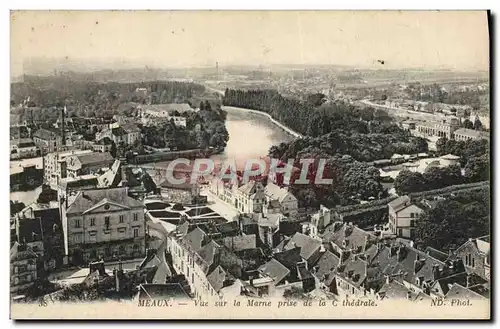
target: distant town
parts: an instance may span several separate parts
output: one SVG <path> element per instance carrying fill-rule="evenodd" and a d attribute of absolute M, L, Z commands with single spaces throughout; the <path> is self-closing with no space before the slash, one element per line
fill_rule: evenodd
<path fill-rule="evenodd" d="M 490 84 L 484 74 L 446 71 L 361 70 L 337 67 L 264 69 L 220 66 L 217 62 L 213 67 L 182 74 L 150 69 L 92 73 L 58 71 L 45 75 L 25 75 L 11 83 L 10 126 L 10 199 L 11 212 L 10 289 L 12 301 L 42 303 L 71 301 L 184 299 L 193 300 L 231 300 L 237 297 L 341 300 L 348 298 L 426 302 L 437 299 L 490 299 Z M 225 160 L 236 158 L 238 166 L 251 156 L 294 166 L 289 183 L 282 174 L 267 172 L 243 183 L 241 166 L 235 182 L 213 175 L 174 185 L 166 175 L 181 178 L 193 176 L 193 166 L 177 165 L 173 170 L 167 165 L 177 158 L 211 158 L 221 167 Z M 294 184 L 300 177 L 300 159 L 326 159 L 325 176 L 333 181 L 331 185 Z M 318 171 L 318 161 L 311 164 L 308 178 Z"/>

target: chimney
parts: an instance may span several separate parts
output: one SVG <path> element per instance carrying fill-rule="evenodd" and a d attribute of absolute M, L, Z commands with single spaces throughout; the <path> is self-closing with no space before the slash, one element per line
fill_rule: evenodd
<path fill-rule="evenodd" d="M 120 272 L 115 269 L 113 270 L 113 274 L 115 278 L 115 291 L 119 292 L 120 290 Z"/>
<path fill-rule="evenodd" d="M 466 287 L 468 288 L 472 286 L 473 284 L 473 282 L 471 276 L 467 276 L 466 281 Z"/>
<path fill-rule="evenodd" d="M 399 246 L 401 247 L 398 247 L 397 252 L 396 250 L 397 261 L 401 261 L 403 260 L 405 255 L 405 251 L 403 246 Z"/>
<path fill-rule="evenodd" d="M 434 264 L 432 268 L 433 278 L 435 280 L 439 279 L 440 273 L 439 266 L 438 264 Z"/>
<path fill-rule="evenodd" d="M 391 279 L 390 275 L 387 275 L 386 278 L 386 284 L 390 284 L 391 280 Z"/>
<path fill-rule="evenodd" d="M 65 130 L 65 113 L 66 105 L 61 111 L 61 125 L 62 141 L 62 145 L 64 146 L 66 145 Z"/>

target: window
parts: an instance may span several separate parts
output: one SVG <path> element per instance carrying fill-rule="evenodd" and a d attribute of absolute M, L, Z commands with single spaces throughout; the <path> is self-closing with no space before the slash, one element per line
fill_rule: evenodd
<path fill-rule="evenodd" d="M 139 236 L 139 229 L 138 228 L 134 228 L 134 233 L 133 234 L 134 238 Z"/>
<path fill-rule="evenodd" d="M 471 261 L 471 265 L 474 269 L 475 265 L 475 258 L 472 258 Z"/>
<path fill-rule="evenodd" d="M 122 244 L 120 247 L 119 245 L 119 253 L 120 255 L 124 255 L 125 253 L 125 248 Z"/>
<path fill-rule="evenodd" d="M 410 227 L 415 227 L 415 221 L 414 220 L 410 220 Z"/>
<path fill-rule="evenodd" d="M 416 214 L 412 213 L 410 215 L 411 218 L 414 218 L 414 215 Z"/>
<path fill-rule="evenodd" d="M 105 246 L 105 254 L 106 256 L 110 256 L 111 254 L 111 249 L 108 245 L 106 248 Z"/>
<path fill-rule="evenodd" d="M 119 223 L 124 223 L 124 215 L 120 215 L 119 218 Z"/>
<path fill-rule="evenodd" d="M 90 226 L 95 226 L 95 218 L 91 218 L 90 221 Z"/>
<path fill-rule="evenodd" d="M 107 216 L 105 218 L 105 230 L 109 230 L 110 228 L 110 218 L 111 217 Z"/>
<path fill-rule="evenodd" d="M 75 228 L 80 228 L 81 227 L 80 224 L 80 220 L 78 219 L 76 220 L 75 221 Z"/>
<path fill-rule="evenodd" d="M 134 221 L 138 221 L 138 214 L 136 213 L 133 214 L 133 219 Z"/>

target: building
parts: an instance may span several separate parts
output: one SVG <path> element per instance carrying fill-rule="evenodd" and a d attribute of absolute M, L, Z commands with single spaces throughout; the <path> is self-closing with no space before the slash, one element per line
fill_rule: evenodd
<path fill-rule="evenodd" d="M 407 238 L 411 239 L 414 237 L 416 225 L 416 222 L 424 211 L 422 208 L 411 202 L 410 198 L 407 196 L 402 196 L 392 201 L 388 204 L 389 220 L 389 229 L 393 235 L 394 233 L 399 237 Z"/>
<path fill-rule="evenodd" d="M 284 187 L 280 187 L 272 182 L 269 182 L 265 188 L 265 194 L 267 198 L 268 202 L 272 200 L 277 200 L 279 204 L 281 213 L 288 217 L 295 217 L 298 212 L 298 202 L 296 198 L 292 193 L 287 190 L 289 189 Z"/>
<path fill-rule="evenodd" d="M 44 179 L 49 185 L 55 189 L 59 183 L 60 179 L 67 177 L 67 165 L 66 161 L 67 157 L 74 155 L 88 154 L 93 152 L 90 150 L 70 150 L 72 151 L 59 152 L 55 152 L 49 153 L 43 157 L 43 161 L 44 175 Z"/>
<path fill-rule="evenodd" d="M 59 205 L 57 201 L 46 204 L 40 203 L 33 203 L 25 208 L 15 215 L 14 219 L 15 223 L 16 237 L 18 242 L 23 245 L 27 245 L 30 249 L 38 255 L 46 270 L 52 270 L 62 265 L 63 257 L 63 247 L 62 228 L 60 218 Z"/>
<path fill-rule="evenodd" d="M 246 184 L 242 185 L 238 187 L 235 184 L 233 187 L 232 199 L 232 203 L 237 210 L 243 213 L 259 213 L 263 211 L 263 207 L 266 200 L 265 190 L 263 184 L 260 182 L 255 181 L 251 181 Z"/>
<path fill-rule="evenodd" d="M 12 139 L 10 142 L 10 158 L 11 160 L 35 157 L 39 154 L 38 147 L 37 147 L 32 139 L 28 138 L 22 138 L 20 139 Z"/>
<path fill-rule="evenodd" d="M 416 129 L 418 133 L 424 137 L 431 137 L 435 136 L 440 137 L 445 137 L 449 139 L 453 139 L 455 130 L 459 129 L 460 125 L 459 119 L 455 117 L 451 117 L 451 118 L 437 122 L 426 122 L 416 125 Z"/>
<path fill-rule="evenodd" d="M 144 257 L 145 253 L 145 234 L 144 207 L 141 202 L 128 196 L 126 186 L 106 189 L 91 189 L 79 191 L 74 195 L 68 195 L 62 206 L 62 223 L 64 235 L 65 254 L 69 262 L 76 264 L 80 264 L 102 259 L 106 260 Z"/>
<path fill-rule="evenodd" d="M 16 241 L 10 250 L 10 293 L 20 293 L 31 286 L 38 278 L 38 255 L 26 245 L 20 244 Z"/>
<path fill-rule="evenodd" d="M 470 129 L 463 128 L 459 128 L 454 132 L 454 136 L 453 136 L 455 140 L 463 141 L 472 140 L 485 139 L 489 139 L 489 135 L 487 132 Z"/>
<path fill-rule="evenodd" d="M 141 105 L 141 116 L 148 116 L 153 117 L 168 118 L 171 116 L 176 116 L 176 114 L 181 113 L 193 111 L 190 105 L 186 103 L 178 104 L 173 103 L 169 104 L 149 105 Z"/>
<path fill-rule="evenodd" d="M 235 298 L 241 294 L 241 282 L 235 278 L 233 274 L 229 272 L 225 265 L 230 263 L 234 266 L 232 270 L 241 271 L 238 265 L 241 264 L 241 260 L 216 241 L 210 239 L 209 234 L 197 226 L 190 230 L 188 225 L 184 231 L 180 226 L 167 237 L 167 246 L 168 250 L 172 256 L 172 265 L 177 272 L 185 275 L 195 299 L 202 300 L 212 299 Z"/>
<path fill-rule="evenodd" d="M 74 178 L 85 175 L 92 174 L 100 173 L 103 168 L 108 168 L 114 163 L 114 159 L 109 152 L 102 153 L 98 152 L 91 152 L 89 153 L 80 154 L 74 155 L 69 155 L 66 160 L 67 177 Z"/>
<path fill-rule="evenodd" d="M 441 156 L 439 159 L 439 165 L 440 167 L 444 167 L 451 166 L 459 164 L 460 160 L 460 157 L 452 154 L 448 154 Z"/>
<path fill-rule="evenodd" d="M 461 259 L 468 273 L 473 273 L 490 282 L 490 263 L 491 259 L 490 252 L 490 236 L 485 236 L 474 239 L 470 239 L 458 248 L 454 253 L 457 258 Z"/>
<path fill-rule="evenodd" d="M 121 124 L 116 123 L 115 126 L 111 126 L 107 128 L 96 134 L 96 141 L 98 142 L 103 139 L 108 138 L 113 141 L 117 145 L 123 143 L 127 145 L 132 145 L 141 138 L 141 132 L 140 128 L 133 123 L 129 123 Z"/>
<path fill-rule="evenodd" d="M 403 129 L 408 131 L 416 129 L 416 124 L 415 122 L 410 120 L 406 120 L 401 123 L 401 126 Z"/>
<path fill-rule="evenodd" d="M 104 138 L 100 140 L 92 145 L 92 150 L 95 152 L 100 152 L 102 153 L 107 152 L 111 152 L 112 148 L 113 141 L 108 137 L 104 137 Z"/>
<path fill-rule="evenodd" d="M 60 135 L 59 131 L 54 131 L 42 128 L 34 132 L 33 139 L 35 145 L 39 147 L 42 152 L 54 152 L 62 148 L 63 144 L 64 145 L 62 136 Z"/>
<path fill-rule="evenodd" d="M 181 184 L 173 184 L 166 180 L 159 184 L 159 186 L 161 195 L 166 201 L 175 203 L 186 204 L 194 204 L 200 195 L 200 187 L 197 183 L 193 184 L 188 182 Z"/>

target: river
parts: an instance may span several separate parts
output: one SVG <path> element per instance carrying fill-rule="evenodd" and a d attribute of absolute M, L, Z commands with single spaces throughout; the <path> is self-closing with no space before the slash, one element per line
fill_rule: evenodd
<path fill-rule="evenodd" d="M 243 164 L 248 159 L 256 159 L 267 155 L 271 146 L 284 142 L 290 142 L 295 138 L 270 121 L 266 116 L 256 113 L 250 112 L 243 108 L 224 106 L 223 109 L 227 112 L 226 125 L 229 135 L 229 140 L 223 153 L 210 157 L 217 163 L 222 162 L 228 159 L 234 159 L 237 164 Z M 170 161 L 164 162 L 157 162 L 155 166 L 162 167 L 166 167 Z"/>
<path fill-rule="evenodd" d="M 238 162 L 251 158 L 258 158 L 267 155 L 270 147 L 279 143 L 292 141 L 294 138 L 274 124 L 268 118 L 263 115 L 246 111 L 246 109 L 226 106 L 222 108 L 227 112 L 226 126 L 229 134 L 229 140 L 223 154 L 213 157 L 219 159 L 224 160 L 229 158 L 233 158 Z"/>

